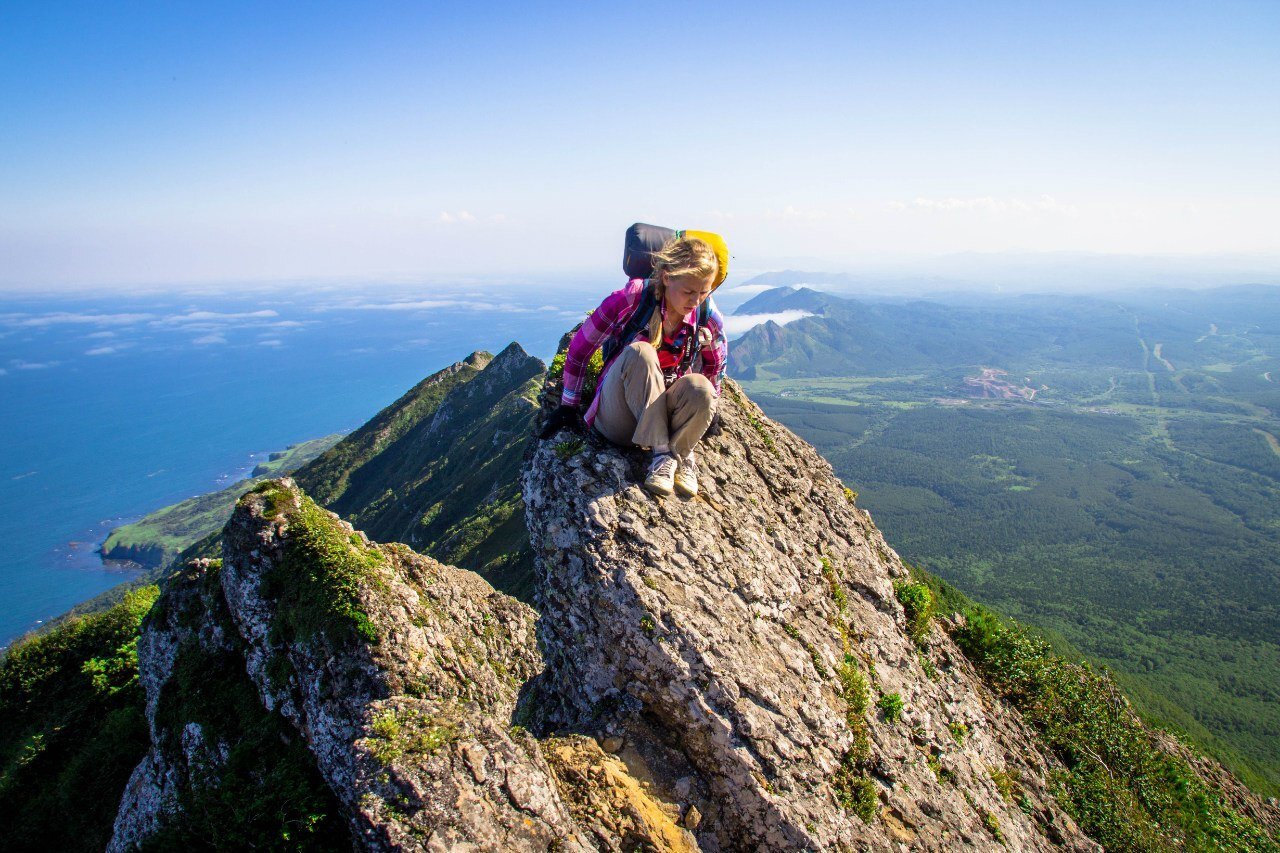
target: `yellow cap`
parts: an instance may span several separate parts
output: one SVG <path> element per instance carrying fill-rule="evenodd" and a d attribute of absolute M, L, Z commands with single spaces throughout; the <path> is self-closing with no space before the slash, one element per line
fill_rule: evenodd
<path fill-rule="evenodd" d="M 718 261 L 719 270 L 717 278 L 713 286 L 713 290 L 725 281 L 728 274 L 730 256 L 724 239 L 718 234 L 710 232 L 695 230 L 686 230 L 681 232 L 682 236 L 694 238 L 704 241 L 713 249 Z"/>

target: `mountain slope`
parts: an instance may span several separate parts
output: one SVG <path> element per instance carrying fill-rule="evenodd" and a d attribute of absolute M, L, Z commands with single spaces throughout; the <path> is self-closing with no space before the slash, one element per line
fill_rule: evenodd
<path fill-rule="evenodd" d="M 428 379 L 324 455 L 295 473 L 295 479 L 309 494 L 380 542 L 400 541 L 444 561 L 474 570 L 505 591 L 526 598 L 530 596 L 531 558 L 527 546 L 515 476 L 537 411 L 533 400 L 546 368 L 514 342 L 494 358 L 480 352 Z"/>
<path fill-rule="evenodd" d="M 1280 288 L 1225 288 L 1211 291 L 1130 293 L 1109 299 L 1057 296 L 1004 298 L 955 296 L 946 301 L 871 304 L 789 289 L 765 292 L 742 310 L 778 309 L 803 304 L 823 313 L 782 327 L 753 329 L 732 347 L 746 386 L 764 410 L 816 445 L 906 558 L 1005 613 L 1052 632 L 1111 668 L 1152 720 L 1187 733 L 1263 793 L 1280 794 L 1280 598 L 1280 457 L 1271 446 L 1280 424 L 1280 369 Z M 907 347 L 898 364 L 884 363 Z"/>
<path fill-rule="evenodd" d="M 930 620 L 935 597 L 908 570 L 813 449 L 768 419 L 729 382 L 721 402 L 723 434 L 705 439 L 699 456 L 705 493 L 696 501 L 655 500 L 641 489 L 642 456 L 592 448 L 566 434 L 537 446 L 523 476 L 530 535 L 538 550 L 540 631 L 549 662 L 544 689 L 549 724 L 599 730 L 633 741 L 641 755 L 673 748 L 698 773 L 703 846 L 738 849 L 827 849 L 907 843 L 917 850 L 1007 844 L 1015 849 L 1092 846 L 1064 809 L 1096 839 L 1116 849 L 1273 849 L 1280 812 L 1246 794 L 1248 817 L 1137 718 L 1110 679 L 1054 656 L 1040 641 L 971 606 L 957 619 Z"/>

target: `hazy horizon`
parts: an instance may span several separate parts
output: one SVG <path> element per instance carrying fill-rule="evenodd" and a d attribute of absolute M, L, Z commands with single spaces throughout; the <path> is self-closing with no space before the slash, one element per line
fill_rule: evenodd
<path fill-rule="evenodd" d="M 814 274 L 814 281 L 783 282 L 808 284 L 814 288 L 879 296 L 909 296 L 948 291 L 994 293 L 1092 293 L 1152 288 L 1199 289 L 1248 284 L 1280 285 L 1280 254 L 1240 254 L 1138 255 L 1070 252 L 989 253 L 967 252 L 915 257 L 884 257 L 851 263 L 811 256 L 757 259 L 733 257 L 731 273 L 719 297 L 744 287 L 759 293 L 761 283 L 801 273 Z M 466 292 L 527 295 L 536 288 L 544 288 L 549 298 L 578 293 L 599 295 L 621 284 L 621 229 L 608 264 L 552 276 L 544 272 L 447 274 L 353 275 L 342 277 L 281 277 L 276 279 L 220 280 L 161 279 L 152 281 L 40 283 L 0 282 L 0 298 L 10 298 L 176 295 L 202 296 L 294 293 L 441 296 Z"/>

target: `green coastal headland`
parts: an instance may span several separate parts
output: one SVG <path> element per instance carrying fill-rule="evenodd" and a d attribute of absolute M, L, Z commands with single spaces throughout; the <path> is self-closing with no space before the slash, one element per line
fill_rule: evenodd
<path fill-rule="evenodd" d="M 159 509 L 134 522 L 114 529 L 100 548 L 103 561 L 132 564 L 145 569 L 154 569 L 164 566 L 197 541 L 222 528 L 230 516 L 237 498 L 263 479 L 284 476 L 307 464 L 341 440 L 343 434 L 333 434 L 292 445 L 281 451 L 272 452 L 268 459 L 255 467 L 248 478 L 239 480 L 223 489 L 190 498 Z"/>

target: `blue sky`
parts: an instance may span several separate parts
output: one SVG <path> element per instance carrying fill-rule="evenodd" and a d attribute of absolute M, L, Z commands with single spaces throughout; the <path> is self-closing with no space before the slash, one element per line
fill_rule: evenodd
<path fill-rule="evenodd" d="M 854 3 L 625 5 L 599 4 L 74 4 L 45 1 L 0 6 L 0 288 L 327 279 L 407 281 L 489 276 L 614 273 L 621 230 L 635 220 L 722 231 L 746 270 L 806 260 L 836 266 L 967 252 L 1280 255 L 1280 95 L 1280 3 Z"/>

